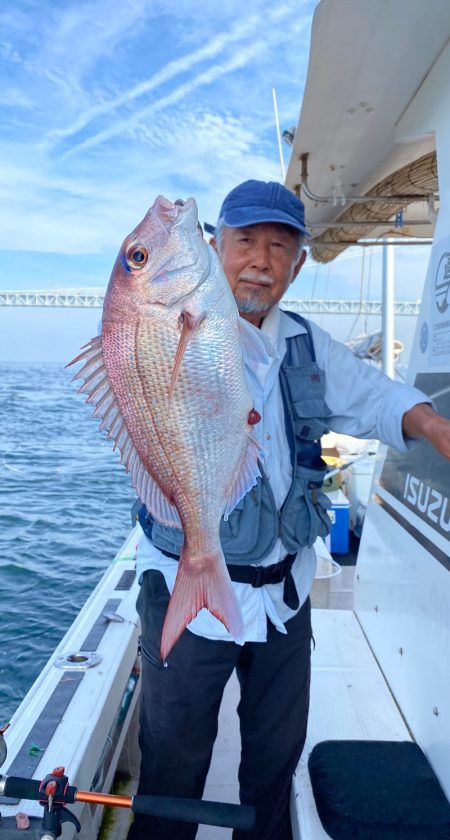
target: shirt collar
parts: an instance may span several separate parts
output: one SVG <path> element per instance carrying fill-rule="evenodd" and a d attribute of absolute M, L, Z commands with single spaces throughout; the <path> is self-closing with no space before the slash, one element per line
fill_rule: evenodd
<path fill-rule="evenodd" d="M 261 325 L 261 333 L 266 336 L 274 347 L 277 347 L 280 329 L 280 310 L 278 305 L 272 307 L 268 313 L 264 318 Z"/>
<path fill-rule="evenodd" d="M 290 338 L 307 332 L 306 328 L 300 323 L 285 313 L 278 305 L 273 306 L 262 322 L 260 330 L 244 319 L 242 319 L 244 328 L 248 329 L 253 336 L 253 340 L 259 341 L 263 346 L 267 355 L 265 364 L 269 364 L 271 359 L 283 357 L 286 349 L 285 343 L 285 339 Z"/>
<path fill-rule="evenodd" d="M 281 310 L 277 307 L 280 313 L 279 330 L 280 337 L 285 338 L 291 338 L 301 334 L 305 334 L 307 331 L 305 327 L 299 322 L 293 318 L 290 317 L 285 311 Z"/>
<path fill-rule="evenodd" d="M 261 326 L 260 332 L 266 336 L 275 347 L 279 346 L 279 342 L 307 332 L 306 328 L 299 322 L 296 319 L 292 318 L 276 304 L 272 308 L 264 319 Z"/>

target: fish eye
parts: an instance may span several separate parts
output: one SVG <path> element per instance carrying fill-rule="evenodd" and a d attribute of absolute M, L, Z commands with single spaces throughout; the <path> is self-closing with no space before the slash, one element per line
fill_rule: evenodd
<path fill-rule="evenodd" d="M 135 269 L 139 269 L 145 266 L 148 261 L 149 255 L 147 250 L 145 246 L 133 244 L 128 250 L 126 254 L 126 260 L 129 267 Z"/>

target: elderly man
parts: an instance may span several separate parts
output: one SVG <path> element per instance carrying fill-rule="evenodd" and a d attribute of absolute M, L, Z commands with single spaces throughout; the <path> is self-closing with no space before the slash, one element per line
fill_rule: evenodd
<path fill-rule="evenodd" d="M 142 691 L 140 744 L 143 751 L 139 792 L 201 798 L 217 730 L 217 719 L 223 689 L 235 668 L 242 692 L 239 707 L 242 747 L 239 775 L 241 801 L 256 806 L 255 833 L 234 832 L 234 840 L 291 840 L 289 809 L 290 783 L 305 742 L 309 700 L 311 630 L 309 593 L 315 573 L 314 540 L 328 531 L 327 498 L 320 490 L 325 466 L 320 456 L 320 436 L 328 429 L 364 438 L 377 438 L 403 452 L 410 444 L 409 439 L 424 436 L 445 456 L 450 458 L 450 422 L 436 414 L 421 391 L 395 383 L 357 358 L 317 326 L 277 306 L 306 259 L 303 244 L 306 233 L 303 202 L 279 184 L 248 180 L 234 189 L 224 200 L 213 241 L 242 316 L 257 330 L 268 357 L 265 365 L 245 359 L 248 382 L 261 422 L 255 427 L 264 455 L 263 475 L 221 528 L 222 545 L 244 618 L 245 643 L 237 646 L 220 622 L 204 610 L 193 620 L 171 653 L 169 667 L 165 668 L 159 656 L 161 629 L 177 570 L 177 555 L 152 537 L 152 517 L 141 516 L 145 534 L 138 551 L 138 571 L 143 582 L 137 603 L 142 623 Z M 190 840 L 196 836 L 196 825 L 136 816 L 128 840 L 171 838 Z"/>

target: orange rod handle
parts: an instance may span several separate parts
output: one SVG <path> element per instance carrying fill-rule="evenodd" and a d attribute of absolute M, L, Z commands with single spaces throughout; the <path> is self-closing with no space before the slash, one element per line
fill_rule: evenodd
<path fill-rule="evenodd" d="M 90 791 L 83 791 L 77 790 L 75 797 L 75 801 L 79 801 L 84 802 L 108 806 L 131 808 L 132 802 L 132 797 L 127 796 L 101 793 Z"/>

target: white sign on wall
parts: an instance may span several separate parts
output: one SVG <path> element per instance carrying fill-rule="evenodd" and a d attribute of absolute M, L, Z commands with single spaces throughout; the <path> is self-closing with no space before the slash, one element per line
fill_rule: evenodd
<path fill-rule="evenodd" d="M 421 337 L 421 343 L 426 344 L 429 356 L 429 365 L 435 367 L 450 364 L 450 236 L 437 245 L 433 250 L 431 258 L 430 271 L 431 275 L 429 287 L 430 299 L 429 314 L 430 318 L 429 327 L 429 334 L 427 334 L 428 326 L 422 329 L 424 333 Z"/>

